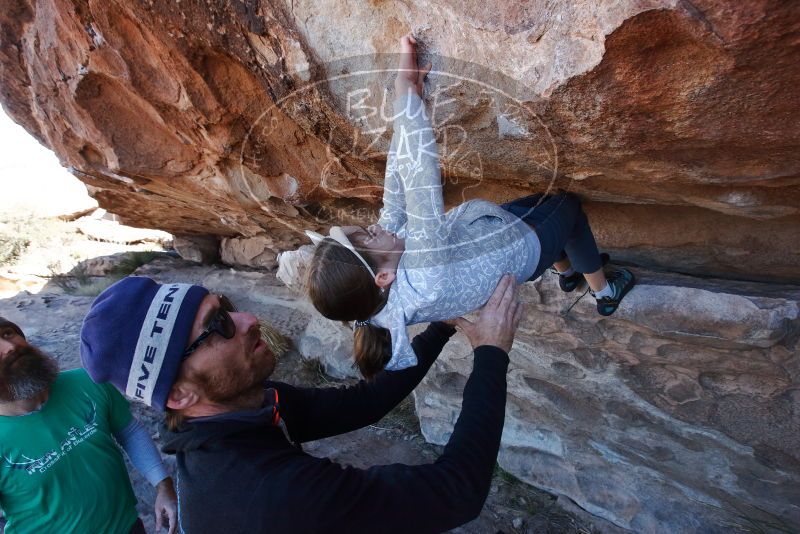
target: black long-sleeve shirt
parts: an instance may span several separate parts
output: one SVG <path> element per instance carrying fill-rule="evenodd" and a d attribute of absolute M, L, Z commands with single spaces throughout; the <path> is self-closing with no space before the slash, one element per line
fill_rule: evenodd
<path fill-rule="evenodd" d="M 311 456 L 289 443 L 282 430 L 273 424 L 273 406 L 251 412 L 238 412 L 194 420 L 179 432 L 165 431 L 165 453 L 177 453 L 180 525 L 184 532 L 415 532 L 442 532 L 477 517 L 487 496 L 504 420 L 508 355 L 496 347 L 484 346 L 476 349 L 473 371 L 465 387 L 462 411 L 443 454 L 432 464 L 413 466 L 394 464 L 358 469 Z M 371 382 L 363 381 L 345 388 L 300 388 L 273 381 L 266 385 L 278 391 L 279 411 L 292 441 L 301 443 L 347 432 L 377 422 L 413 390 L 438 356 L 453 330 L 436 322 L 412 341 L 420 364 L 401 371 L 384 371 Z"/>

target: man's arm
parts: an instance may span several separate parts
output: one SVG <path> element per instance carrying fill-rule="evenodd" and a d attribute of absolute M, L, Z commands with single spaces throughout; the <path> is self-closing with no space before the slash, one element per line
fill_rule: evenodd
<path fill-rule="evenodd" d="M 155 487 L 169 475 L 163 465 L 162 459 L 158 450 L 144 426 L 134 417 L 127 427 L 118 432 L 113 434 L 115 439 L 126 453 L 134 467 Z"/>
<path fill-rule="evenodd" d="M 325 459 L 303 456 L 298 461 L 301 465 L 292 466 L 293 476 L 303 481 L 292 485 L 292 491 L 281 504 L 293 522 L 285 527 L 300 531 L 373 532 L 441 532 L 465 523 L 479 515 L 488 492 L 502 434 L 506 397 L 506 373 L 509 360 L 507 354 L 497 347 L 482 346 L 475 350 L 475 365 L 464 389 L 462 410 L 443 454 L 432 464 L 413 466 L 395 464 L 362 469 L 342 466 Z M 254 506 L 264 507 L 264 502 L 254 502 Z M 272 525 L 278 532 L 283 525 Z"/>
<path fill-rule="evenodd" d="M 177 499 L 172 480 L 168 475 L 159 452 L 147 430 L 137 419 L 133 418 L 127 427 L 112 435 L 126 453 L 134 467 L 156 488 L 157 492 L 155 505 L 156 525 L 156 531 L 160 532 L 164 517 L 168 519 L 169 534 L 174 533 L 177 525 Z"/>
<path fill-rule="evenodd" d="M 522 306 L 516 299 L 516 287 L 512 275 L 505 275 L 475 322 L 460 319 L 456 322 L 469 338 L 475 352 L 473 370 L 464 389 L 462 409 L 444 453 L 433 464 L 420 466 L 395 464 L 362 470 L 342 467 L 328 461 L 306 457 L 302 471 L 304 480 L 314 483 L 297 485 L 290 504 L 314 524 L 307 525 L 317 530 L 404 532 L 439 532 L 453 528 L 474 518 L 479 514 L 487 495 L 502 433 L 506 399 L 506 373 L 509 362 L 508 355 L 522 312 Z"/>
<path fill-rule="evenodd" d="M 278 390 L 281 416 L 286 424 L 292 440 L 301 443 L 348 432 L 377 422 L 397 405 L 418 385 L 440 353 L 445 344 L 456 331 L 445 323 L 432 323 L 425 331 L 414 338 L 412 346 L 418 358 L 418 365 L 399 371 L 382 371 L 371 381 L 363 380 L 352 386 L 336 388 L 300 388 L 281 383 L 267 383 Z"/>

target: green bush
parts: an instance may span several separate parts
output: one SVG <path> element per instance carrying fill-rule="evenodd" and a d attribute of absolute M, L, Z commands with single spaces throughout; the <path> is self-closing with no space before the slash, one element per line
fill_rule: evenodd
<path fill-rule="evenodd" d="M 125 256 L 113 270 L 110 275 L 121 278 L 132 273 L 141 266 L 147 264 L 160 255 L 164 254 L 162 253 L 154 251 L 133 251 L 125 254 Z"/>

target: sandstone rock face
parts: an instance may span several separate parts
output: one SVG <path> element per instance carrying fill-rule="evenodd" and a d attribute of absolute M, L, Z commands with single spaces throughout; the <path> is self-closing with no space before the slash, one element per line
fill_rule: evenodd
<path fill-rule="evenodd" d="M 554 276 L 548 274 L 539 281 L 523 285 L 522 296 L 528 307 L 511 353 L 506 418 L 499 462 L 503 468 L 539 487 L 571 497 L 580 507 L 635 532 L 732 532 L 732 525 L 746 526 L 746 518 L 786 526 L 790 532 L 800 527 L 800 356 L 798 352 L 800 293 L 795 289 L 640 273 L 640 283 L 611 318 L 599 317 L 588 294 L 569 313 L 564 312 L 578 295 L 561 293 Z M 457 335 L 415 393 L 417 410 L 426 439 L 445 444 L 460 410 L 461 393 L 472 367 L 471 350 L 466 340 Z"/>
<path fill-rule="evenodd" d="M 172 236 L 164 231 L 138 228 L 122 225 L 118 221 L 105 218 L 104 210 L 96 210 L 102 213 L 95 213 L 75 220 L 77 230 L 89 238 L 97 241 L 110 242 L 130 245 L 148 243 L 160 246 L 169 246 L 172 242 Z"/>
<path fill-rule="evenodd" d="M 219 240 L 211 236 L 175 236 L 173 240 L 173 247 L 178 254 L 184 259 L 192 262 L 209 264 L 219 260 Z"/>
<path fill-rule="evenodd" d="M 244 238 L 223 238 L 220 244 L 220 256 L 222 261 L 227 264 L 243 266 L 267 268 L 269 269 L 277 266 L 277 257 L 278 253 L 274 248 L 270 248 L 270 245 L 275 246 L 275 240 L 265 235 L 256 235 L 256 236 Z"/>
<path fill-rule="evenodd" d="M 304 295 L 306 291 L 306 287 L 307 267 L 313 257 L 314 245 L 306 245 L 295 250 L 287 251 L 281 253 L 278 258 L 279 266 L 276 276 L 285 285 L 299 295 Z"/>
<path fill-rule="evenodd" d="M 385 108 L 397 37 L 412 30 L 423 44 L 422 56 L 435 64 L 426 90 L 439 136 L 449 205 L 477 195 L 499 201 L 552 186 L 570 187 L 585 199 L 602 244 L 623 259 L 651 268 L 730 278 L 800 282 L 800 256 L 793 251 L 800 217 L 799 106 L 794 90 L 800 83 L 799 48 L 800 7 L 796 2 L 701 0 L 600 1 L 562 0 L 547 3 L 426 1 L 353 3 L 334 0 L 174 2 L 7 0 L 0 15 L 2 102 L 8 113 L 47 146 L 84 182 L 101 206 L 121 215 L 124 223 L 162 229 L 178 235 L 199 234 L 235 238 L 269 234 L 284 250 L 306 242 L 299 229 L 321 229 L 334 222 L 373 221 L 392 124 L 378 110 Z"/>
<path fill-rule="evenodd" d="M 353 364 L 353 334 L 352 330 L 339 323 L 328 320 L 317 313 L 309 306 L 308 311 L 310 318 L 306 327 L 298 340 L 297 349 L 305 360 L 319 360 L 325 373 L 336 378 L 360 378 L 360 374 Z"/>

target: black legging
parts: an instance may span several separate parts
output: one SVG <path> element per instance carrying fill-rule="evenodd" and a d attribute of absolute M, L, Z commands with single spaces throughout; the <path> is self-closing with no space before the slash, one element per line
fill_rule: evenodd
<path fill-rule="evenodd" d="M 527 223 L 533 226 L 541 244 L 541 256 L 531 280 L 540 277 L 544 271 L 558 261 L 568 258 L 574 270 L 583 274 L 595 272 L 602 267 L 599 251 L 588 221 L 577 196 L 571 193 L 560 193 L 555 195 L 536 194 L 511 201 L 500 206 L 505 210 L 515 214 Z"/>

